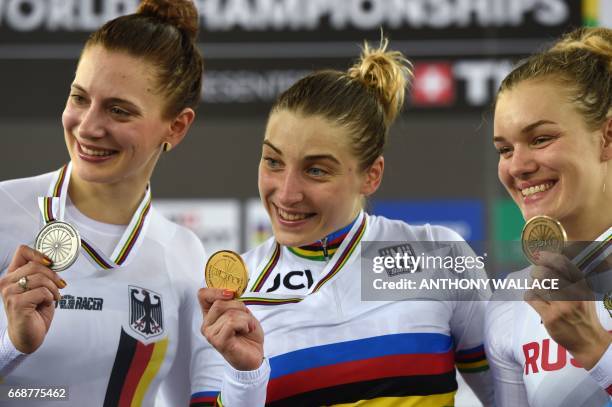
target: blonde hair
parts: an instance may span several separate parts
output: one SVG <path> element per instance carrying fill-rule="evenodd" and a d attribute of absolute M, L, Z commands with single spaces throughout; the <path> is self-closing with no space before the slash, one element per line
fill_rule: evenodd
<path fill-rule="evenodd" d="M 503 80 L 498 95 L 525 80 L 535 79 L 550 78 L 560 83 L 568 93 L 570 100 L 583 116 L 588 126 L 592 129 L 599 128 L 611 113 L 612 107 L 612 30 L 607 28 L 580 28 L 565 35 L 549 49 L 541 53 L 533 55 L 518 66 Z"/>
<path fill-rule="evenodd" d="M 382 154 L 389 128 L 396 118 L 403 105 L 406 91 L 413 75 L 411 63 L 399 52 L 387 50 L 388 40 L 384 37 L 377 48 L 372 48 L 365 42 L 360 58 L 348 71 L 326 70 L 317 71 L 301 79 L 280 95 L 272 108 L 272 113 L 282 110 L 287 110 L 306 115 L 319 115 L 334 123 L 347 128 L 351 135 L 351 146 L 360 163 L 360 169 L 365 170 Z"/>

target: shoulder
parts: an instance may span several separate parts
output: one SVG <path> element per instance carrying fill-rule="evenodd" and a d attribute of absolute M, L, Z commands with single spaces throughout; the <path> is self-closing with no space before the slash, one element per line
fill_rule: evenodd
<path fill-rule="evenodd" d="M 150 224 L 147 233 L 147 238 L 155 241 L 158 247 L 164 251 L 167 264 L 172 265 L 171 275 L 178 273 L 186 274 L 190 280 L 201 277 L 206 258 L 206 252 L 199 238 L 190 230 L 171 221 L 166 218 L 152 206 L 150 213 Z"/>
<path fill-rule="evenodd" d="M 368 215 L 368 226 L 373 234 L 377 238 L 373 239 L 371 234 L 368 238 L 372 240 L 403 240 L 426 241 L 462 241 L 463 239 L 458 233 L 444 226 L 427 224 L 421 225 L 412 225 L 400 220 L 393 220 L 382 216 L 372 215 Z"/>
<path fill-rule="evenodd" d="M 4 205 L 12 203 L 17 204 L 31 201 L 35 203 L 38 196 L 46 196 L 53 174 L 54 173 L 49 173 L 31 177 L 8 180 L 0 182 L 0 204 Z"/>

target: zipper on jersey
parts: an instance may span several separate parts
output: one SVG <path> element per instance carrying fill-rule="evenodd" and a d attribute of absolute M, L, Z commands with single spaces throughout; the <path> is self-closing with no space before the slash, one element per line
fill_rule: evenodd
<path fill-rule="evenodd" d="M 325 260 L 329 260 L 329 253 L 327 248 L 327 244 L 328 238 L 327 236 L 322 239 L 321 240 L 322 247 L 323 253 Z"/>

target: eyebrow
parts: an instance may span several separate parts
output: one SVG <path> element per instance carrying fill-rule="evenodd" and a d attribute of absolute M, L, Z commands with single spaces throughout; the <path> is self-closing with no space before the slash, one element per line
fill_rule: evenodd
<path fill-rule="evenodd" d="M 313 155 L 309 155 L 303 158 L 305 159 L 303 160 L 310 161 L 325 160 L 329 160 L 337 164 L 337 165 L 341 165 L 340 161 L 334 156 L 330 154 L 317 154 Z M 272 149 L 278 154 L 282 156 L 282 151 L 267 140 L 264 140 L 262 144 L 266 145 Z"/>
<path fill-rule="evenodd" d="M 524 127 L 521 131 L 521 133 L 528 133 L 540 126 L 546 124 L 556 124 L 556 122 L 548 120 L 539 120 Z M 505 141 L 505 138 L 502 136 L 495 136 L 493 139 L 494 142 L 498 142 Z"/>
<path fill-rule="evenodd" d="M 106 100 L 107 103 L 115 103 L 127 105 L 137 112 L 140 112 L 141 110 L 136 104 L 125 99 L 114 97 L 113 97 Z M 75 83 L 71 84 L 71 88 L 74 88 L 82 92 L 87 93 L 88 93 L 84 88 L 79 85 Z"/>

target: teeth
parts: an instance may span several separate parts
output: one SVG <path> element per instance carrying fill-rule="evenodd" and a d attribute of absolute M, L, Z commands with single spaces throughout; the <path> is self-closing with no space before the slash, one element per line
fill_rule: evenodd
<path fill-rule="evenodd" d="M 277 207 L 277 210 L 280 217 L 284 220 L 293 221 L 302 220 L 306 218 L 306 214 L 291 214 Z"/>
<path fill-rule="evenodd" d="M 88 148 L 82 145 L 80 145 L 82 151 L 89 155 L 94 156 L 98 156 L 102 157 L 111 155 L 115 152 L 114 151 L 104 150 L 96 150 Z"/>
<path fill-rule="evenodd" d="M 547 190 L 551 188 L 553 185 L 552 181 L 548 183 L 546 183 L 534 186 L 529 187 L 521 190 L 521 194 L 525 197 L 532 195 L 538 192 L 542 192 Z"/>

